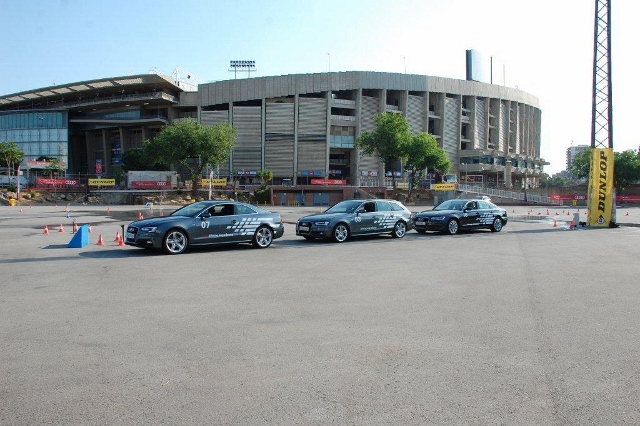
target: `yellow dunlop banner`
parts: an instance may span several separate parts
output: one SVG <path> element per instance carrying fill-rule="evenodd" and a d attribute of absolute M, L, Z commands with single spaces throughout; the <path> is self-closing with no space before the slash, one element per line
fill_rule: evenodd
<path fill-rule="evenodd" d="M 115 179 L 103 178 L 91 178 L 89 179 L 88 180 L 88 185 L 91 186 L 115 186 L 116 182 L 115 183 Z"/>
<path fill-rule="evenodd" d="M 227 184 L 227 179 L 225 178 L 220 178 L 216 179 L 212 179 L 212 186 L 226 186 Z M 207 178 L 203 178 L 205 179 L 201 179 L 200 184 L 202 186 L 209 186 L 209 179 Z"/>
<path fill-rule="evenodd" d="M 604 227 L 608 226 L 612 219 L 613 209 L 613 199 L 614 195 L 613 186 L 614 162 L 614 153 L 612 148 L 594 148 L 592 151 L 588 196 L 588 222 L 589 226 L 600 227 Z"/>
<path fill-rule="evenodd" d="M 431 187 L 432 190 L 441 191 L 451 191 L 455 190 L 457 184 L 453 183 L 444 183 L 442 184 L 432 184 Z"/>

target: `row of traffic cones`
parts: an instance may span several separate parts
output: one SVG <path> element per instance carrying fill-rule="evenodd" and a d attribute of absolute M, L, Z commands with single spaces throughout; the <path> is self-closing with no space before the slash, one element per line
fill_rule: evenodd
<path fill-rule="evenodd" d="M 117 246 L 124 246 L 124 239 L 122 235 L 117 231 L 114 241 Z M 97 245 L 101 246 L 105 245 L 102 234 L 101 232 L 98 236 L 98 240 Z M 50 234 L 47 224 L 44 228 L 43 234 L 48 235 Z M 61 223 L 57 233 L 64 233 L 64 229 Z M 74 233 L 78 231 L 77 225 L 78 224 L 74 223 Z M 92 231 L 90 224 L 88 227 L 88 232 L 91 233 Z"/>

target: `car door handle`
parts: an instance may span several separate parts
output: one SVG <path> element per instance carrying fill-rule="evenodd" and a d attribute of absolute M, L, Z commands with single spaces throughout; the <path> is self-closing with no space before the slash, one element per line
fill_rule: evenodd
<path fill-rule="evenodd" d="M 236 220 L 232 220 L 232 224 L 236 224 L 239 222 Z"/>

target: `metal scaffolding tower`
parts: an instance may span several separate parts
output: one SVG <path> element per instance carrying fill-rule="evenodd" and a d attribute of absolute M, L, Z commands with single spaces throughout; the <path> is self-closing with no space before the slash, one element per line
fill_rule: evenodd
<path fill-rule="evenodd" d="M 591 148 L 613 148 L 612 92 L 611 77 L 611 0 L 596 0 L 594 35 L 593 83 L 592 112 L 592 125 Z"/>

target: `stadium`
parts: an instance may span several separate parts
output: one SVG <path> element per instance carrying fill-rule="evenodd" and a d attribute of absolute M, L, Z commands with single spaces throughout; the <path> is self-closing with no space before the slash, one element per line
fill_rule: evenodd
<path fill-rule="evenodd" d="M 274 184 L 385 187 L 393 172 L 401 181 L 407 176 L 402 164 L 383 165 L 377 157 L 362 156 L 355 144 L 358 134 L 375 129 L 375 116 L 383 111 L 405 115 L 413 132 L 427 132 L 434 135 L 451 160 L 453 173 L 463 181 L 481 183 L 490 188 L 535 186 L 546 162 L 540 157 L 541 114 L 538 98 L 514 88 L 474 81 L 409 74 L 358 71 L 306 74 L 245 78 L 198 84 L 183 78 L 158 74 L 145 74 L 77 82 L 0 96 L 0 141 L 15 141 L 25 154 L 21 167 L 29 175 L 42 167 L 39 157 L 58 158 L 66 171 L 67 176 L 90 177 L 98 176 L 113 177 L 119 185 L 123 177 L 122 152 L 142 146 L 144 140 L 152 138 L 166 125 L 177 119 L 190 117 L 207 126 L 229 121 L 237 130 L 237 140 L 229 160 L 214 171 L 218 177 L 245 184 L 253 183 L 258 170 L 271 170 L 274 174 Z"/>

